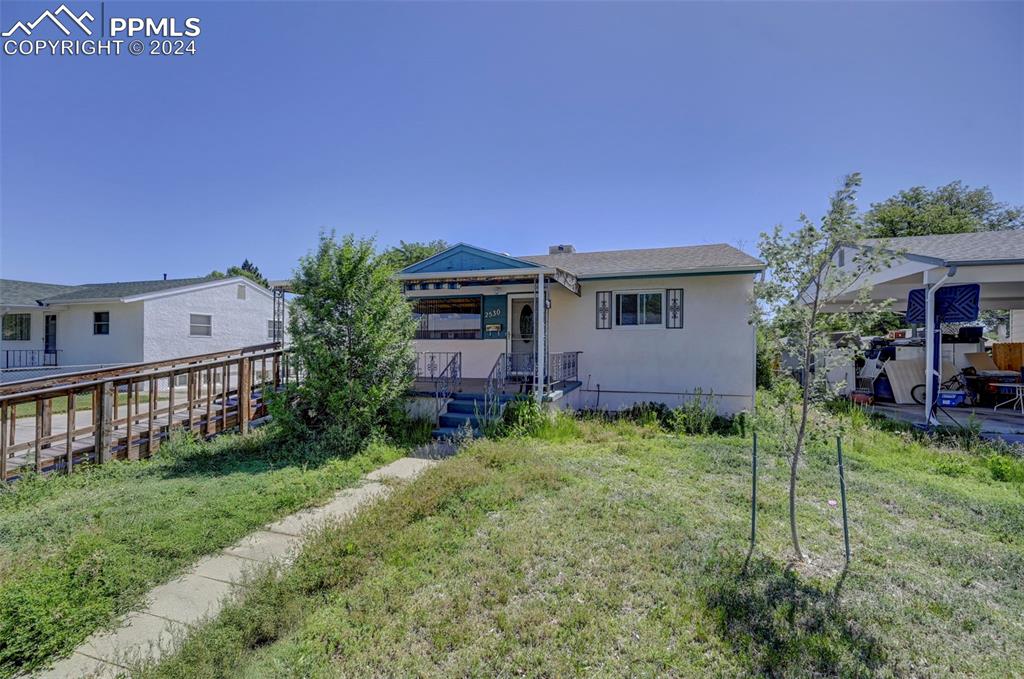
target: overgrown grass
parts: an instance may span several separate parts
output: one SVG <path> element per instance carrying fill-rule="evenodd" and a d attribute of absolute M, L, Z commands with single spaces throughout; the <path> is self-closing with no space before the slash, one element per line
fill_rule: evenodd
<path fill-rule="evenodd" d="M 161 447 L 155 459 L 138 462 L 114 462 L 99 466 L 83 466 L 70 476 L 29 477 L 0 491 L 0 677 L 39 666 L 44 660 L 70 651 L 88 635 L 139 603 L 146 591 L 201 556 L 229 544 L 263 524 L 325 498 L 367 472 L 402 455 L 398 448 L 377 444 L 347 459 L 338 451 L 284 450 L 265 429 L 245 437 L 223 436 L 205 444 L 183 436 Z"/>
<path fill-rule="evenodd" d="M 1023 663 L 1024 492 L 1021 482 L 997 477 L 986 457 L 867 429 L 847 430 L 847 467 L 854 559 L 849 571 L 843 569 L 841 526 L 834 455 L 828 436 L 812 440 L 801 475 L 799 516 L 809 563 L 789 566 L 786 496 L 788 467 L 785 453 L 768 443 L 761 450 L 758 544 L 748 564 L 750 441 L 737 437 L 682 437 L 654 425 L 559 417 L 528 435 L 477 443 L 352 521 L 324 530 L 289 572 L 268 574 L 217 619 L 192 634 L 178 654 L 144 674 L 157 677 L 496 676 L 1020 676 Z"/>

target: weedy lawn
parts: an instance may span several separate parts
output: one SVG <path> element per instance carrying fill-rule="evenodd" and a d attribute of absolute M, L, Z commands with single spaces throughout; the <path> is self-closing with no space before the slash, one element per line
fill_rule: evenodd
<path fill-rule="evenodd" d="M 847 466 L 854 562 L 844 574 L 840 509 L 828 502 L 839 498 L 834 452 L 824 441 L 814 442 L 801 473 L 800 521 L 809 563 L 788 568 L 787 463 L 784 454 L 767 443 L 761 453 L 758 545 L 745 569 L 749 531 L 750 439 L 680 436 L 650 426 L 561 419 L 531 437 L 478 442 L 345 524 L 327 528 L 313 540 L 290 571 L 266 574 L 246 596 L 188 638 L 179 653 L 143 673 L 153 677 L 508 676 L 1020 676 L 1024 669 L 1024 465 L 1011 456 L 990 457 L 929 447 L 908 437 L 866 429 L 847 434 Z"/>
<path fill-rule="evenodd" d="M 376 445 L 348 459 L 284 450 L 264 430 L 245 437 L 225 436 L 204 444 L 184 437 L 162 446 L 156 458 L 138 462 L 113 462 L 100 466 L 81 466 L 72 476 L 30 477 L 0 490 L 0 676 L 9 676 L 43 665 L 48 658 L 69 653 L 92 632 L 139 604 L 145 593 L 203 555 L 228 545 L 260 526 L 323 499 L 370 471 L 404 454 L 394 447 Z"/>

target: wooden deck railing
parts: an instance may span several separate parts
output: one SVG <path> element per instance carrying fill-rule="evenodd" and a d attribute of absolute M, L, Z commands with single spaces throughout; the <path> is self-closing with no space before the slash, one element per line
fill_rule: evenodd
<path fill-rule="evenodd" d="M 151 456 L 175 429 L 190 430 L 205 438 L 232 428 L 247 430 L 251 421 L 266 415 L 266 392 L 298 377 L 295 367 L 289 364 L 289 354 L 273 344 L 171 360 L 122 366 L 114 369 L 54 376 L 40 380 L 0 385 L 0 481 L 16 479 L 30 469 L 40 473 L 72 471 L 75 466 L 86 462 L 104 463 L 112 459 L 138 459 Z M 67 412 L 57 415 L 54 406 L 64 399 Z"/>

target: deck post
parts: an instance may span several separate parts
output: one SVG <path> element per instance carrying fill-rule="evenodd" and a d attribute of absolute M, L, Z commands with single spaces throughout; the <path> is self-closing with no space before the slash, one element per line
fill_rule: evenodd
<path fill-rule="evenodd" d="M 133 448 L 132 444 L 133 424 L 133 414 L 132 410 L 133 404 L 133 383 L 131 378 L 129 378 L 126 391 L 126 423 L 125 427 L 126 435 L 126 451 L 128 460 L 139 460 L 139 452 L 137 448 Z"/>
<path fill-rule="evenodd" d="M 545 362 L 546 351 L 544 339 L 545 335 L 545 273 L 540 273 L 538 277 L 537 308 L 535 312 L 536 358 L 535 397 L 538 403 L 543 403 L 546 366 Z"/>
<path fill-rule="evenodd" d="M 36 471 L 42 473 L 42 458 L 43 418 L 44 399 L 38 399 L 35 403 L 36 407 L 35 422 L 35 440 L 34 445 L 35 459 L 34 459 Z"/>
<path fill-rule="evenodd" d="M 148 433 L 147 440 L 147 455 L 152 456 L 158 446 L 159 437 L 155 420 L 155 416 L 157 405 L 159 378 L 150 377 L 148 388 L 148 401 L 149 405 L 148 409 L 147 420 Z"/>
<path fill-rule="evenodd" d="M 248 358 L 243 357 L 239 361 L 238 394 L 239 431 L 243 434 L 247 433 L 249 428 L 250 412 L 251 380 L 251 366 Z"/>
<path fill-rule="evenodd" d="M 49 437 L 52 433 L 52 421 L 53 407 L 52 398 L 43 399 L 42 418 L 42 433 L 43 437 Z M 43 448 L 49 448 L 50 444 L 43 444 Z"/>
<path fill-rule="evenodd" d="M 113 439 L 113 420 L 115 397 L 113 381 L 107 381 L 102 384 L 100 395 L 99 429 L 96 433 L 97 448 L 96 452 L 97 462 L 103 464 L 111 459 Z"/>
<path fill-rule="evenodd" d="M 7 424 L 9 407 L 6 402 L 0 401 L 0 484 L 6 483 L 7 477 L 7 452 L 8 444 L 7 435 L 8 429 Z"/>
<path fill-rule="evenodd" d="M 65 453 L 66 473 L 70 474 L 73 469 L 73 451 L 74 431 L 76 427 L 76 394 L 74 390 L 69 390 L 67 398 L 67 403 L 66 432 L 65 443 L 66 449 Z"/>

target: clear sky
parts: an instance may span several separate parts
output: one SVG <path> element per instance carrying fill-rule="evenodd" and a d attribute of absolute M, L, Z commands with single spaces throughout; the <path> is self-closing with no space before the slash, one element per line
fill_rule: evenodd
<path fill-rule="evenodd" d="M 725 242 L 755 251 L 758 232 L 780 222 L 791 225 L 802 210 L 817 216 L 844 173 L 863 171 L 862 207 L 912 185 L 934 186 L 957 179 L 992 188 L 998 200 L 1024 204 L 1024 3 L 457 3 L 227 2 L 177 3 L 108 1 L 105 16 L 200 16 L 196 56 L 0 56 L 0 249 L 0 277 L 74 283 L 200 275 L 251 258 L 271 277 L 286 277 L 323 228 L 376 236 L 381 244 L 441 238 L 519 254 L 541 253 L 553 242 L 588 250 Z M 34 4 L 3 1 L 0 16 L 4 28 L 60 3 Z M 100 14 L 99 2 L 67 2 L 72 9 Z"/>

